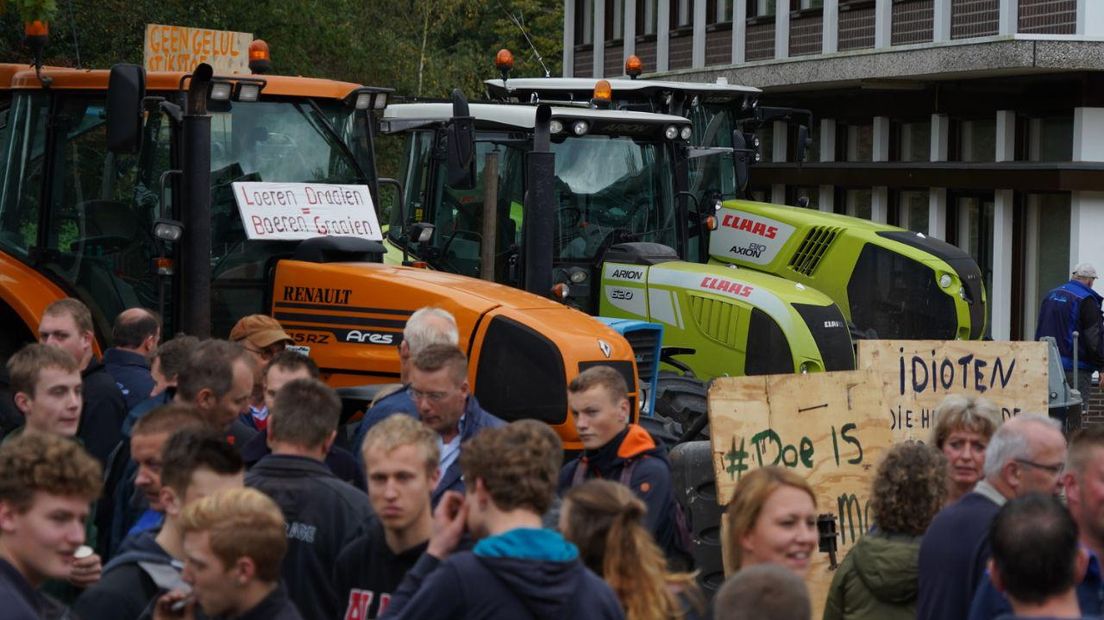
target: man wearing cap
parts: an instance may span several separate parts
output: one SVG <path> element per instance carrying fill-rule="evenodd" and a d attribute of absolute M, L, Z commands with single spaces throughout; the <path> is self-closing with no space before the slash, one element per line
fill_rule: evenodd
<path fill-rule="evenodd" d="M 268 409 L 265 404 L 263 375 L 269 361 L 278 353 L 295 342 L 275 319 L 266 315 L 255 314 L 242 317 L 231 330 L 230 340 L 243 346 L 256 362 L 254 368 L 254 382 L 248 412 L 241 415 L 241 421 L 259 431 L 263 431 L 267 427 Z"/>
<path fill-rule="evenodd" d="M 1077 353 L 1077 377 L 1075 386 L 1080 392 L 1085 403 L 1090 397 L 1092 372 L 1104 369 L 1104 321 L 1101 311 L 1103 297 L 1092 288 L 1097 276 L 1096 268 L 1088 263 L 1080 263 L 1073 270 L 1071 280 L 1048 293 L 1041 304 L 1036 334 L 1036 339 L 1046 336 L 1054 337 L 1057 342 L 1063 367 L 1068 375 L 1072 374 L 1074 351 L 1073 332 L 1078 332 Z"/>

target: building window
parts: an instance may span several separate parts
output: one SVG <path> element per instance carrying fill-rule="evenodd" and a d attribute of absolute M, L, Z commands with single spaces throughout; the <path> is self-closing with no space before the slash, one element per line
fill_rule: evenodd
<path fill-rule="evenodd" d="M 622 41 L 624 34 L 624 4 L 625 0 L 605 0 L 605 39 L 607 42 Z"/>
<path fill-rule="evenodd" d="M 1072 115 L 1030 119 L 1029 123 L 1028 156 L 1031 161 L 1071 161 L 1073 144 L 1073 119 Z"/>
<path fill-rule="evenodd" d="M 819 188 L 815 186 L 810 187 L 794 186 L 787 186 L 786 204 L 816 210 L 819 208 Z"/>
<path fill-rule="evenodd" d="M 872 193 L 870 189 L 848 189 L 845 193 L 845 213 L 850 216 L 870 220 L 872 216 Z"/>
<path fill-rule="evenodd" d="M 759 138 L 760 142 L 759 152 L 761 162 L 769 162 L 773 161 L 773 138 L 774 134 L 773 127 L 773 123 L 766 123 L 756 129 L 754 133 Z"/>
<path fill-rule="evenodd" d="M 576 0 L 575 27 L 575 45 L 593 45 L 594 26 L 593 22 L 594 14 L 594 0 Z"/>
<path fill-rule="evenodd" d="M 929 190 L 903 190 L 899 192 L 898 207 L 898 226 L 916 232 L 928 234 L 929 209 Z"/>
<path fill-rule="evenodd" d="M 872 161 L 873 145 L 873 123 L 864 124 L 841 122 L 837 123 L 836 159 L 840 161 L 857 162 L 867 162 Z"/>
<path fill-rule="evenodd" d="M 670 8 L 669 17 L 671 30 L 691 27 L 693 19 L 692 0 L 669 0 L 670 4 Z"/>
<path fill-rule="evenodd" d="M 996 123 L 994 118 L 985 119 L 962 120 L 952 124 L 952 145 L 958 148 L 952 149 L 952 153 L 957 154 L 955 160 L 965 162 L 991 162 L 995 160 L 996 140 Z"/>
<path fill-rule="evenodd" d="M 1029 243 L 1026 255 L 1028 284 L 1025 288 L 1023 338 L 1029 340 L 1034 339 L 1039 304 L 1048 291 L 1064 283 L 1069 279 L 1071 202 L 1069 193 L 1057 194 L 1029 194 L 1026 198 L 1029 216 L 1027 226 L 1029 230 L 1028 237 L 1034 243 Z"/>
<path fill-rule="evenodd" d="M 638 36 L 655 36 L 657 32 L 658 15 L 657 6 L 657 0 L 637 0 L 636 21 L 636 32 Z"/>
<path fill-rule="evenodd" d="M 747 4 L 748 18 L 767 16 L 774 16 L 776 12 L 776 0 L 747 0 Z"/>
<path fill-rule="evenodd" d="M 733 0 L 708 0 L 706 20 L 707 24 L 724 24 L 732 22 L 732 18 Z"/>
<path fill-rule="evenodd" d="M 796 11 L 814 9 L 818 9 L 823 7 L 823 0 L 790 0 L 790 11 Z"/>
<path fill-rule="evenodd" d="M 993 248 L 994 198 L 991 192 L 972 194 L 965 194 L 954 197 L 952 202 L 957 220 L 955 240 L 957 245 L 971 255 L 980 267 L 985 285 L 987 299 L 992 299 Z M 986 336 L 990 336 L 992 309 L 992 304 L 987 304 L 987 319 Z"/>
<path fill-rule="evenodd" d="M 898 132 L 896 138 L 897 152 L 892 156 L 893 161 L 910 162 L 923 162 L 930 161 L 931 127 L 930 120 L 900 123 L 897 128 Z"/>

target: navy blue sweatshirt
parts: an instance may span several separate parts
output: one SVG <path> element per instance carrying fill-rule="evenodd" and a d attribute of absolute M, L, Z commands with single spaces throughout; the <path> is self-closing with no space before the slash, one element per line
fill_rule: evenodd
<path fill-rule="evenodd" d="M 558 620 L 564 618 L 585 618 L 589 620 L 613 620 L 625 618 L 620 606 L 610 587 L 580 562 L 577 549 L 557 532 L 540 529 L 515 529 L 500 535 L 482 539 L 472 551 L 455 553 L 443 562 L 425 553 L 407 574 L 382 618 L 410 619 L 477 619 Z"/>

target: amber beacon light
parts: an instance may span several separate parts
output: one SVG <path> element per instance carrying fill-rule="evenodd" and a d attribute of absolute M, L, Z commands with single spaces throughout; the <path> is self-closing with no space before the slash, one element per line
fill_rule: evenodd
<path fill-rule="evenodd" d="M 271 69 L 271 65 L 270 50 L 268 44 L 263 39 L 255 39 L 250 45 L 248 50 L 249 66 L 252 73 L 257 74 L 261 74 L 268 73 Z"/>
<path fill-rule="evenodd" d="M 625 62 L 625 73 L 632 79 L 636 79 L 642 72 L 642 61 L 637 55 L 630 55 Z"/>

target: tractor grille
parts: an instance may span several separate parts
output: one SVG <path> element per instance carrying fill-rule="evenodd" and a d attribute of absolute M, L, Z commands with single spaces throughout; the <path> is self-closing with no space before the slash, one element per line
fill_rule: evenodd
<path fill-rule="evenodd" d="M 824 255 L 842 230 L 840 227 L 826 226 L 816 226 L 811 229 L 788 264 L 792 270 L 807 276 L 811 276 L 817 268 Z"/>
<path fill-rule="evenodd" d="M 704 335 L 729 347 L 735 347 L 737 343 L 736 328 L 739 311 L 735 304 L 717 300 L 691 295 L 690 300 L 690 306 L 692 317 Z"/>
<path fill-rule="evenodd" d="M 640 382 L 641 385 L 649 386 L 657 370 L 657 361 L 655 353 L 661 331 L 657 329 L 649 329 L 645 330 L 632 330 L 623 334 L 633 350 Z"/>

